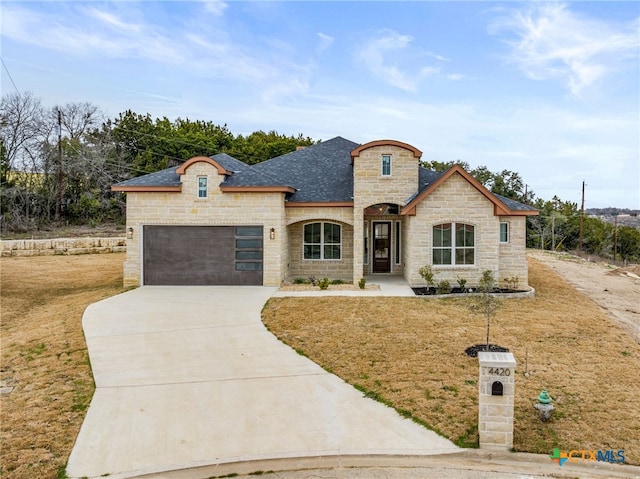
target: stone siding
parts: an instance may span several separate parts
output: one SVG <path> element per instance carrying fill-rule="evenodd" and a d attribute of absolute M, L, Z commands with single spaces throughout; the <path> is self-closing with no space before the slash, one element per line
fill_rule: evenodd
<path fill-rule="evenodd" d="M 290 261 L 289 276 L 289 280 L 299 277 L 306 278 L 313 276 L 320 278 L 339 279 L 351 282 L 353 270 L 353 227 L 347 224 L 341 223 L 342 229 L 342 260 L 305 260 L 303 257 L 303 232 L 304 224 L 317 221 L 323 221 L 323 218 L 314 218 L 314 220 L 295 223 L 288 227 L 290 252 L 289 261 Z"/>
<path fill-rule="evenodd" d="M 407 226 L 405 236 L 411 240 L 406 247 L 409 251 L 405 258 L 405 276 L 411 286 L 425 286 L 424 280 L 418 275 L 418 269 L 425 264 L 432 264 L 432 230 L 434 225 L 452 222 L 471 224 L 475 227 L 475 265 L 434 266 L 436 283 L 446 279 L 455 287 L 457 277 L 466 278 L 468 286 L 477 286 L 484 270 L 491 270 L 499 281 L 507 277 L 519 276 L 521 289 L 526 287 L 528 277 L 524 245 L 525 225 L 523 217 L 509 217 L 511 224 L 511 244 L 499 246 L 499 222 L 506 219 L 494 215 L 494 205 L 483 195 L 458 174 L 451 177 L 417 205 L 415 216 L 408 216 Z M 510 252 L 519 257 L 509 258 Z"/>
<path fill-rule="evenodd" d="M 514 217 L 500 217 L 498 221 L 509 223 L 509 237 L 507 243 L 499 243 L 499 277 L 497 278 L 501 287 L 512 286 L 505 280 L 517 278 L 516 289 L 526 289 L 528 285 L 528 267 L 526 255 L 526 217 L 522 216 Z"/>
<path fill-rule="evenodd" d="M 126 252 L 126 240 L 122 237 L 99 237 L 97 238 L 89 237 L 87 238 L 64 238 L 29 240 L 3 240 L 1 243 L 1 257 L 22 256 L 61 255 L 91 254 L 96 253 Z"/>
<path fill-rule="evenodd" d="M 357 282 L 365 274 L 363 237 L 364 229 L 364 209 L 372 205 L 382 203 L 390 203 L 402 206 L 418 190 L 419 161 L 410 150 L 396 146 L 375 146 L 362 151 L 358 157 L 354 158 L 354 250 L 353 281 Z M 381 167 L 382 155 L 390 155 L 392 160 L 391 176 L 382 176 Z M 394 269 L 394 262 L 392 257 L 392 271 L 400 269 Z"/>
<path fill-rule="evenodd" d="M 124 267 L 124 285 L 140 285 L 142 275 L 142 234 L 144 225 L 187 225 L 191 226 L 204 225 L 216 226 L 249 225 L 260 225 L 264 227 L 263 283 L 269 286 L 279 286 L 286 276 L 288 257 L 288 237 L 285 223 L 284 202 L 284 193 L 272 192 L 267 193 L 255 192 L 223 193 L 218 186 L 224 179 L 211 164 L 202 162 L 192 164 L 182 178 L 182 192 L 176 193 L 148 192 L 127 192 L 127 228 L 131 227 L 134 231 L 133 239 L 128 240 L 127 258 Z M 197 197 L 197 176 L 208 176 L 208 197 L 204 199 Z M 270 239 L 270 228 L 275 229 L 275 239 Z"/>

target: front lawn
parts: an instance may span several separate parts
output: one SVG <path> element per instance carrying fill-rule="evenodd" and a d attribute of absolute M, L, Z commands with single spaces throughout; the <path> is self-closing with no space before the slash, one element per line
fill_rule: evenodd
<path fill-rule="evenodd" d="M 262 312 L 266 326 L 284 342 L 369 395 L 392 405 L 404 415 L 410 415 L 462 446 L 477 446 L 478 361 L 463 352 L 468 346 L 484 342 L 486 335 L 486 319 L 469 313 L 464 299 L 324 297 L 320 298 L 272 298 Z M 640 464 L 640 346 L 596 305 L 544 265 L 530 259 L 530 283 L 536 290 L 536 298 L 505 301 L 492 323 L 491 342 L 509 348 L 517 360 L 514 442 L 514 450 L 548 454 L 556 447 L 561 449 L 624 450 L 627 463 Z M 542 389 L 547 389 L 555 401 L 556 410 L 550 423 L 542 423 L 532 405 Z"/>

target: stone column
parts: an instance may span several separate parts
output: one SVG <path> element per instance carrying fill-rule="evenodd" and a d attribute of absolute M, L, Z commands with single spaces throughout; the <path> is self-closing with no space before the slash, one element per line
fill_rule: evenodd
<path fill-rule="evenodd" d="M 353 240 L 353 284 L 357 286 L 359 281 L 363 276 L 364 267 L 363 264 L 364 246 L 363 242 L 364 226 L 364 217 L 363 208 L 359 207 L 357 202 L 354 201 Z"/>
<path fill-rule="evenodd" d="M 516 361 L 512 353 L 478 352 L 479 364 L 479 410 L 478 423 L 480 448 L 510 449 L 513 445 L 514 394 Z"/>

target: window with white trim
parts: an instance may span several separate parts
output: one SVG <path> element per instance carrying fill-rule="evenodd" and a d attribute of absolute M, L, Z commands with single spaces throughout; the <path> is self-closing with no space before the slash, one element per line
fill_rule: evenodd
<path fill-rule="evenodd" d="M 339 224 L 327 222 L 317 222 L 315 223 L 309 223 L 304 225 L 303 238 L 303 258 L 306 260 L 341 260 L 341 227 Z"/>
<path fill-rule="evenodd" d="M 202 177 L 198 177 L 198 198 L 207 198 L 208 193 L 207 186 L 207 177 L 205 176 L 200 176 Z"/>
<path fill-rule="evenodd" d="M 500 225 L 500 243 L 508 243 L 509 241 L 509 223 L 507 222 L 501 222 Z"/>
<path fill-rule="evenodd" d="M 381 166 L 381 175 L 384 176 L 391 176 L 391 155 L 382 155 Z"/>
<path fill-rule="evenodd" d="M 433 226 L 433 265 L 471 265 L 475 264 L 475 227 L 471 224 L 455 223 L 445 223 Z"/>

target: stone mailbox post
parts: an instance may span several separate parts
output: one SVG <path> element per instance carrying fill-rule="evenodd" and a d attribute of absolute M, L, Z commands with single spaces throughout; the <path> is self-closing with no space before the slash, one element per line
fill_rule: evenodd
<path fill-rule="evenodd" d="M 510 449 L 513 444 L 514 394 L 516 361 L 512 353 L 484 352 L 478 352 L 479 364 L 479 414 L 478 422 L 480 448 Z"/>

